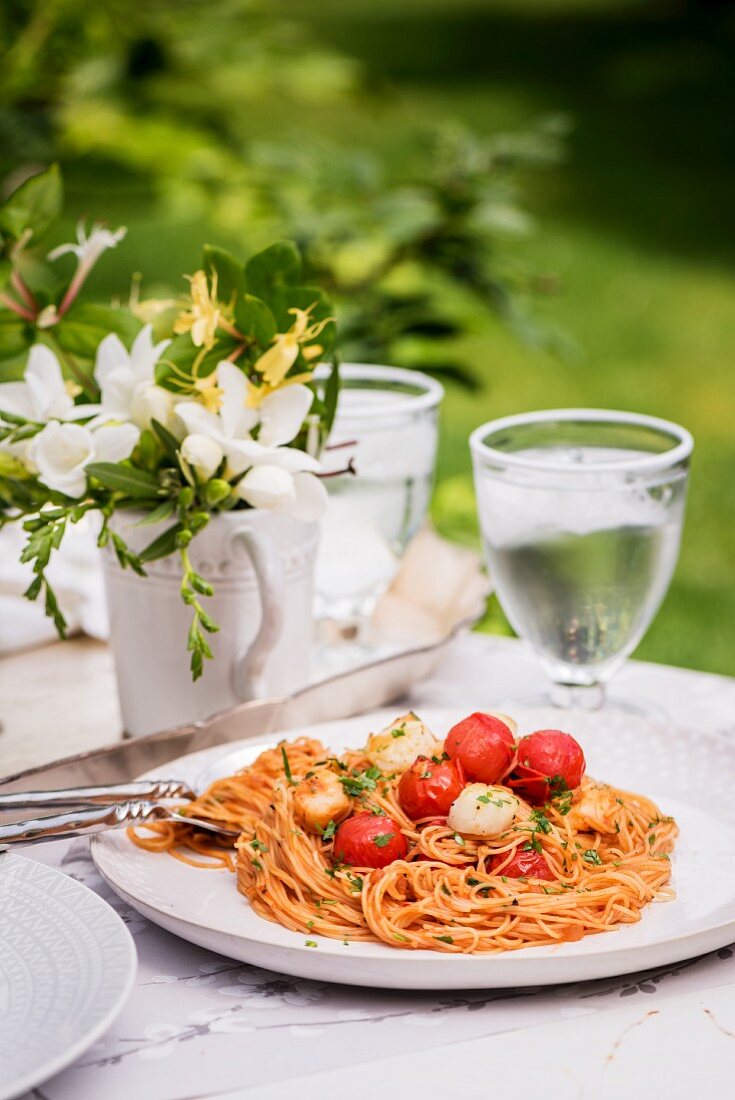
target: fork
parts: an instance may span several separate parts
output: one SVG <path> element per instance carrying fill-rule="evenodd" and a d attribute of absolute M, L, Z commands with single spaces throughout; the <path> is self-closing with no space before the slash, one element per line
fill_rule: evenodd
<path fill-rule="evenodd" d="M 196 793 L 183 782 L 176 780 L 144 780 L 112 785 L 83 786 L 54 790 L 44 790 L 0 793 L 0 812 L 22 809 L 50 807 L 101 805 L 124 801 L 136 800 L 155 801 L 168 799 L 187 800 L 196 799 Z"/>
<path fill-rule="evenodd" d="M 110 830 L 157 821 L 175 821 L 234 840 L 241 832 L 198 818 L 190 817 L 159 802 L 135 799 L 106 805 L 72 810 L 56 815 L 0 825 L 0 848 L 11 845 L 27 845 L 49 840 L 94 834 Z"/>

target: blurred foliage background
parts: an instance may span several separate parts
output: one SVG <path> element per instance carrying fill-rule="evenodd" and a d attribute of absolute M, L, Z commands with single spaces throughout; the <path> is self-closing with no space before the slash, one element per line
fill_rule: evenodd
<path fill-rule="evenodd" d="M 5 0 L 0 12 L 4 59 L 0 72 L 0 176 L 4 193 L 52 159 L 61 162 L 67 185 L 68 218 L 57 239 L 68 237 L 73 219 L 85 214 L 130 227 L 126 243 L 100 262 L 94 289 L 127 298 L 132 270 L 143 272 L 145 297 L 178 291 L 177 275 L 197 265 L 202 239 L 246 253 L 283 235 L 295 238 L 338 301 L 344 357 L 428 368 L 448 384 L 434 516 L 444 534 L 472 543 L 477 537 L 466 434 L 481 420 L 525 409 L 581 404 L 633 409 L 681 420 L 697 439 L 683 554 L 669 597 L 638 653 L 640 657 L 735 673 L 735 429 L 733 220 L 735 201 L 731 120 L 735 97 L 735 19 L 730 4 L 679 0 L 402 0 L 199 0 L 149 0 L 142 6 L 115 0 Z M 493 601 L 484 628 L 508 630 Z"/>

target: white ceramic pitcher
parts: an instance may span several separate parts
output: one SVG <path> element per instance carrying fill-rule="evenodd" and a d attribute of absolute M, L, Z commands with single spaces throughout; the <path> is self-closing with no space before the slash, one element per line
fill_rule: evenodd
<path fill-rule="evenodd" d="M 146 577 L 121 569 L 109 546 L 103 554 L 111 637 L 123 721 L 127 734 L 135 736 L 187 723 L 249 699 L 276 696 L 296 690 L 308 681 L 311 654 L 313 573 L 318 540 L 318 523 L 305 523 L 272 511 L 249 510 L 215 515 L 188 547 L 193 568 L 214 586 L 214 596 L 201 598 L 202 605 L 221 627 L 218 633 L 207 635 L 214 657 L 205 661 L 202 678 L 192 682 L 186 645 L 192 611 L 180 599 L 181 563 L 177 553 L 146 566 Z M 133 512 L 116 515 L 115 527 L 133 550 L 141 551 L 165 527 L 137 526 L 142 516 Z"/>

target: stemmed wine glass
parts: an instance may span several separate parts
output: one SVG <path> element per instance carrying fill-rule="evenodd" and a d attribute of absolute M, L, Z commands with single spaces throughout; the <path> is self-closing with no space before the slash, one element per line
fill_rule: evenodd
<path fill-rule="evenodd" d="M 470 437 L 478 511 L 486 557 L 500 602 L 514 630 L 537 654 L 552 684 L 548 698 L 517 700 L 524 704 L 599 709 L 605 701 L 605 684 L 643 637 L 666 594 L 678 557 L 693 439 L 687 430 L 673 423 L 645 415 L 594 409 L 564 409 L 516 415 L 492 421 L 476 429 Z M 634 704 L 622 704 L 632 710 L 646 710 Z"/>

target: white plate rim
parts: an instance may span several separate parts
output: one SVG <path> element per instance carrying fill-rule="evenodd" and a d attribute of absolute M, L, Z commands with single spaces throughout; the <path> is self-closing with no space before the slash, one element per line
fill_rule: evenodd
<path fill-rule="evenodd" d="M 76 879 L 55 868 L 36 860 L 6 851 L 0 853 L 0 859 L 21 859 L 34 864 L 49 876 L 63 878 L 73 884 L 72 888 L 85 905 L 96 907 L 103 911 L 118 935 L 120 944 L 124 944 L 127 958 L 124 981 L 120 985 L 117 995 L 104 1013 L 62 1052 L 5 1086 L 0 1086 L 0 1100 L 12 1100 L 54 1077 L 72 1064 L 102 1037 L 122 1011 L 132 992 L 137 972 L 137 952 L 132 935 L 119 915 L 102 897 Z"/>

